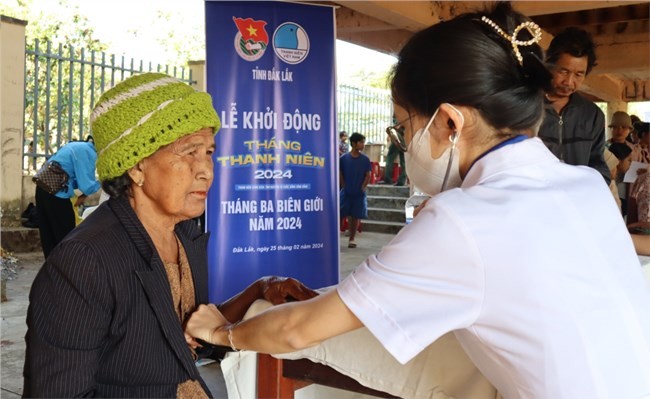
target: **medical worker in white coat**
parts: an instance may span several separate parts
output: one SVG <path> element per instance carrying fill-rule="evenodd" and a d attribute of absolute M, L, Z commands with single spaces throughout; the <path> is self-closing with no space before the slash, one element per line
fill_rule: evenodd
<path fill-rule="evenodd" d="M 412 183 L 432 196 L 413 221 L 376 255 L 370 256 L 335 289 L 311 300 L 273 307 L 257 316 L 237 324 L 229 324 L 213 305 L 201 305 L 186 327 L 187 340 L 196 345 L 191 336 L 222 345 L 268 353 L 288 352 L 318 344 L 328 338 L 365 326 L 399 362 L 405 363 L 442 335 L 452 330 L 466 353 L 504 398 L 577 399 L 595 398 L 634 399 L 650 396 L 650 296 L 632 242 L 607 186 L 595 170 L 561 163 L 534 134 L 541 123 L 543 94 L 551 76 L 541 61 L 540 28 L 502 2 L 492 12 L 467 14 L 437 24 L 415 34 L 400 52 L 391 83 L 398 121 L 405 127 L 406 170 Z"/>

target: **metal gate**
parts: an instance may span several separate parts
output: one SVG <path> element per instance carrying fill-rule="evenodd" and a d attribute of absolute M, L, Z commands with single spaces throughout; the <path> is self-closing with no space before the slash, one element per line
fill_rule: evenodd
<path fill-rule="evenodd" d="M 43 47 L 37 39 L 32 46 L 26 44 L 25 81 L 25 111 L 23 161 L 23 169 L 35 170 L 64 144 L 74 140 L 82 140 L 91 134 L 88 118 L 96 102 L 104 91 L 135 73 L 155 71 L 172 75 L 188 83 L 192 83 L 191 69 L 187 68 L 148 63 L 104 53 L 60 44 L 55 49 L 49 40 Z"/>

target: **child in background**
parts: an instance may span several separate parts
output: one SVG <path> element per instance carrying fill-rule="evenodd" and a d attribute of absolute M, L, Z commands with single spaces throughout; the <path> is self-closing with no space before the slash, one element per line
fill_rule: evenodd
<path fill-rule="evenodd" d="M 357 245 L 354 240 L 356 234 L 359 219 L 363 219 L 367 218 L 367 200 L 365 191 L 370 179 L 371 163 L 368 157 L 361 152 L 365 145 L 365 136 L 359 133 L 354 133 L 350 136 L 351 150 L 340 157 L 340 184 L 341 188 L 340 197 L 340 206 L 341 218 L 345 217 L 349 217 L 349 228 L 350 236 L 348 246 L 350 248 L 356 248 Z"/>

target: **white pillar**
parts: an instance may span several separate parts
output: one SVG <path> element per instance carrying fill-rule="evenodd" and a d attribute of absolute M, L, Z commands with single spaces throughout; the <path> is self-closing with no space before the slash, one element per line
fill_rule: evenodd
<path fill-rule="evenodd" d="M 205 61 L 189 61 L 188 63 L 189 67 L 192 72 L 192 80 L 196 82 L 191 85 L 197 90 L 205 92 L 207 88 L 206 85 L 206 74 Z"/>
<path fill-rule="evenodd" d="M 19 221 L 21 210 L 22 186 L 22 168 L 24 125 L 24 80 L 25 58 L 25 27 L 28 22 L 1 15 L 0 20 L 0 158 L 1 169 L 0 189 L 2 220 L 2 225 L 10 225 Z"/>

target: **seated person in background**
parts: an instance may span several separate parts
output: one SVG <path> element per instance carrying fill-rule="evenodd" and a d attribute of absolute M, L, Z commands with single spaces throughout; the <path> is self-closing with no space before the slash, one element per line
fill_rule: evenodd
<path fill-rule="evenodd" d="M 643 163 L 650 164 L 650 151 L 649 147 L 650 141 L 650 136 L 649 132 L 650 128 L 650 123 L 646 122 L 639 122 L 633 127 L 636 133 L 638 138 L 638 143 L 634 145 L 633 152 L 632 161 L 642 162 Z"/>
<path fill-rule="evenodd" d="M 614 156 L 616 160 L 614 169 L 612 171 L 612 183 L 616 184 L 616 189 L 620 204 L 622 215 L 625 216 L 628 214 L 628 197 L 627 193 L 629 184 L 623 181 L 625 173 L 629 170 L 632 161 L 632 148 L 625 143 L 620 143 L 616 142 L 611 144 L 605 151 L 605 156 L 606 160 L 609 158 L 608 166 L 613 163 L 610 154 Z"/>
<path fill-rule="evenodd" d="M 629 208 L 627 222 L 629 230 L 630 229 L 650 224 L 650 173 L 645 172 L 639 175 L 630 190 L 629 203 Z M 650 234 L 649 230 L 646 234 Z"/>
<path fill-rule="evenodd" d="M 418 215 L 375 255 L 369 257 L 333 290 L 306 301 L 276 306 L 240 323 L 231 324 L 214 305 L 201 305 L 185 325 L 189 344 L 200 345 L 191 336 L 219 344 L 266 353 L 283 353 L 317 345 L 325 340 L 365 326 L 402 365 L 407 363 L 442 336 L 452 331 L 471 360 L 504 398 L 574 399 L 581 398 L 642 398 L 650 393 L 650 296 L 625 225 L 599 171 L 560 162 L 538 137 L 527 138 L 538 130 L 543 114 L 543 94 L 552 79 L 542 60 L 541 29 L 527 17 L 512 10 L 509 2 L 497 2 L 490 11 L 460 15 L 415 33 L 400 51 L 392 74 L 391 91 L 398 120 L 404 121 L 409 181 L 431 196 Z M 603 159 L 604 123 L 600 124 L 602 139 L 595 155 Z M 603 160 L 608 181 L 610 172 Z"/>
<path fill-rule="evenodd" d="M 33 282 L 28 310 L 23 395 L 27 397 L 90 397 L 205 398 L 211 395 L 194 364 L 198 354 L 184 341 L 183 325 L 198 304 L 208 302 L 207 237 L 191 219 L 203 214 L 207 193 L 214 179 L 213 168 L 214 136 L 221 126 L 208 93 L 198 92 L 181 81 L 161 73 L 146 73 L 126 79 L 102 95 L 90 117 L 97 148 L 97 169 L 103 189 L 111 196 L 53 250 Z M 252 302 L 263 297 L 280 304 L 288 297 L 300 300 L 317 295 L 293 279 L 269 277 L 254 282 L 241 293 L 219 306 L 225 317 L 233 323 L 241 318 Z"/>

